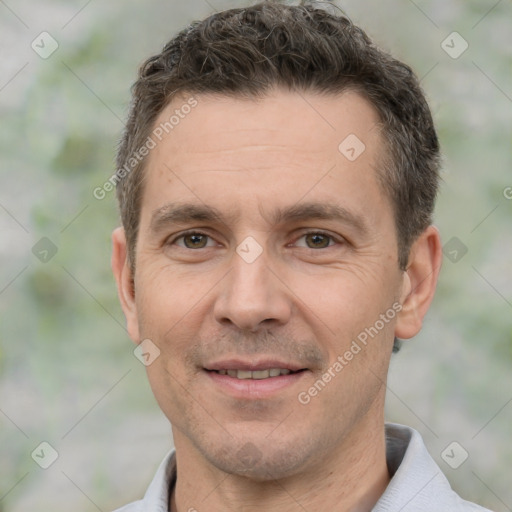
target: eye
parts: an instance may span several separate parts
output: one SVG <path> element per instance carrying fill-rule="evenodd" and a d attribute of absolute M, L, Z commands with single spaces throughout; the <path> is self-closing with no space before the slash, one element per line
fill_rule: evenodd
<path fill-rule="evenodd" d="M 332 246 L 331 241 L 334 241 L 334 237 L 327 233 L 320 231 L 311 231 L 303 234 L 298 240 L 304 238 L 306 242 L 306 247 L 312 249 L 323 249 Z"/>
<path fill-rule="evenodd" d="M 195 231 L 188 231 L 167 242 L 168 245 L 177 245 L 182 248 L 187 249 L 201 249 L 214 246 L 215 243 L 211 237 L 203 232 Z M 296 245 L 310 249 L 325 249 L 334 245 L 341 243 L 341 240 L 336 240 L 334 236 L 325 232 L 319 231 L 311 231 L 302 234 L 295 243 Z M 305 241 L 305 245 L 298 244 L 297 242 L 303 238 Z M 208 240 L 212 241 L 208 246 Z"/>
<path fill-rule="evenodd" d="M 201 249 L 207 247 L 207 241 L 210 237 L 206 234 L 201 232 L 193 231 L 183 233 L 179 236 L 168 242 L 169 245 L 173 245 L 175 244 L 186 249 Z M 183 240 L 183 244 L 177 244 L 177 240 Z"/>

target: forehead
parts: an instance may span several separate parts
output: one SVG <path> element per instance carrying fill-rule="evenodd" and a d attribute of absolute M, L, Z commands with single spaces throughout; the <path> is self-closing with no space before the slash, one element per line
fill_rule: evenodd
<path fill-rule="evenodd" d="M 308 91 L 290 91 L 274 89 L 262 98 L 252 99 L 214 94 L 194 95 L 180 94 L 164 109 L 155 122 L 155 128 L 164 127 L 163 137 L 165 145 L 179 147 L 181 156 L 191 150 L 195 153 L 223 150 L 227 151 L 234 146 L 238 147 L 242 144 L 249 146 L 268 143 L 268 149 L 279 149 L 279 143 L 283 143 L 287 149 L 294 149 L 299 153 L 320 151 L 335 148 L 349 135 L 356 135 L 374 150 L 381 143 L 379 133 L 381 124 L 376 110 L 360 93 L 350 90 L 337 94 L 324 94 Z M 150 160 L 159 153 L 158 149 L 164 147 L 161 143 L 150 156 Z M 198 105 L 189 109 L 190 98 L 194 98 Z"/>
<path fill-rule="evenodd" d="M 155 123 L 155 129 L 164 128 L 163 133 L 148 158 L 141 220 L 171 200 L 187 198 L 221 208 L 229 206 L 236 210 L 247 210 L 249 203 L 291 203 L 307 195 L 310 201 L 329 196 L 335 202 L 339 192 L 352 199 L 354 206 L 372 191 L 380 196 L 376 174 L 384 152 L 384 147 L 378 114 L 368 101 L 352 90 L 337 95 L 275 90 L 262 98 L 256 100 L 218 95 L 193 95 L 196 105 L 192 108 L 182 108 L 190 103 L 191 94 L 176 97 L 160 115 Z M 168 123 L 172 115 L 174 123 Z"/>

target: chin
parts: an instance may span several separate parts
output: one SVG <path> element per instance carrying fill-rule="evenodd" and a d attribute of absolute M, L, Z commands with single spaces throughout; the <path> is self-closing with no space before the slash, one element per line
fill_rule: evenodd
<path fill-rule="evenodd" d="M 256 481 L 264 482 L 286 478 L 299 473 L 307 464 L 312 455 L 315 451 L 311 443 L 300 443 L 295 440 L 284 440 L 272 441 L 265 438 L 254 442 L 244 440 L 230 441 L 226 447 L 219 449 L 217 444 L 216 450 L 202 450 L 203 456 L 209 460 L 211 464 L 226 473 L 243 477 Z M 296 449 L 300 445 L 302 449 Z"/>

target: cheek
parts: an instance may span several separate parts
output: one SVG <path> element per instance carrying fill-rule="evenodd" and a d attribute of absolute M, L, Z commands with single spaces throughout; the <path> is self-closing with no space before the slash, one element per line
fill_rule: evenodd
<path fill-rule="evenodd" d="M 140 273 L 136 282 L 136 301 L 139 318 L 147 331 L 156 330 L 160 335 L 170 329 L 189 313 L 193 310 L 194 304 L 198 303 L 207 291 L 208 288 L 204 284 L 204 290 L 200 290 L 201 282 L 192 272 L 184 274 L 172 269 L 169 265 L 150 264 L 143 269 L 141 264 Z"/>
<path fill-rule="evenodd" d="M 200 276 L 192 272 L 180 273 L 168 266 L 155 268 L 150 268 L 139 276 L 139 285 L 136 296 L 138 314 L 141 336 L 152 340 L 159 347 L 161 356 L 158 360 L 160 364 L 148 369 L 150 378 L 164 380 L 169 378 L 166 372 L 188 378 L 194 376 L 186 374 L 195 371 L 187 358 L 193 353 L 200 338 L 199 333 L 211 307 L 211 291 L 212 285 L 206 276 Z M 168 384 L 174 385 L 171 380 Z"/>
<path fill-rule="evenodd" d="M 291 323 L 287 328 L 294 328 L 305 323 L 316 333 L 315 337 L 319 340 L 323 338 L 331 339 L 335 349 L 340 350 L 363 330 L 373 325 L 380 315 L 392 306 L 399 280 L 397 271 L 393 271 L 392 259 L 368 252 L 337 267 L 315 268 L 308 274 L 293 268 L 282 267 L 282 278 L 286 284 L 280 291 L 292 310 Z M 144 339 L 167 340 L 165 349 L 177 354 L 194 343 L 193 337 L 202 328 L 215 328 L 212 313 L 226 267 L 215 265 L 209 268 L 178 268 L 164 261 L 141 261 L 136 282 L 136 299 L 141 335 Z"/>
<path fill-rule="evenodd" d="M 383 312 L 392 306 L 397 284 L 389 278 L 391 273 L 380 268 L 362 267 L 352 265 L 346 268 L 333 270 L 323 275 L 310 276 L 297 278 L 291 286 L 305 312 L 309 310 L 308 316 L 316 319 L 316 323 L 324 326 L 327 331 L 346 340 L 348 336 L 356 335 L 357 331 L 375 322 Z"/>

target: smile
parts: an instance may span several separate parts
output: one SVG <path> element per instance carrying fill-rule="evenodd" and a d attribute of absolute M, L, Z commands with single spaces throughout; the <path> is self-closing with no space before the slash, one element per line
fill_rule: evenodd
<path fill-rule="evenodd" d="M 252 379 L 259 380 L 271 378 L 276 377 L 283 375 L 287 375 L 291 373 L 297 373 L 287 369 L 276 368 L 253 371 L 244 370 L 230 369 L 212 370 L 221 375 L 227 375 L 234 378 L 241 379 Z"/>
<path fill-rule="evenodd" d="M 288 368 L 275 368 L 261 368 L 256 370 L 238 369 L 234 368 L 230 369 L 203 369 L 203 374 L 207 377 L 215 389 L 234 398 L 244 400 L 265 400 L 277 396 L 288 388 L 301 389 L 305 387 L 304 380 L 310 372 L 306 369 L 292 370 Z"/>

